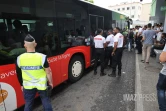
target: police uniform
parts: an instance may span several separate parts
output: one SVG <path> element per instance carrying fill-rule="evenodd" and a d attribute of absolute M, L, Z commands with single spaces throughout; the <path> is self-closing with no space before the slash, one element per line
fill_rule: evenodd
<path fill-rule="evenodd" d="M 118 42 L 117 48 L 115 52 L 115 54 L 112 59 L 113 60 L 112 63 L 113 72 L 116 72 L 116 68 L 118 64 L 118 69 L 120 74 L 121 73 L 122 65 L 121 61 L 123 52 L 123 45 L 124 37 L 121 33 L 117 33 L 114 37 L 114 42 Z"/>
<path fill-rule="evenodd" d="M 114 36 L 115 35 L 111 34 L 107 36 L 106 41 L 107 42 L 109 42 L 108 46 L 107 44 L 106 52 L 105 65 L 107 66 L 110 59 L 110 67 L 112 64 L 112 56 L 111 55 L 113 50 L 114 44 Z"/>
<path fill-rule="evenodd" d="M 23 86 L 23 90 L 25 102 L 25 107 L 24 111 L 32 111 L 32 104 L 36 94 L 36 92 L 38 92 L 40 96 L 45 110 L 47 110 L 52 111 L 52 107 L 47 94 L 47 78 L 46 73 L 44 69 L 49 67 L 49 65 L 47 61 L 47 56 L 43 54 L 35 52 L 26 52 L 17 57 L 17 64 L 16 62 L 17 69 L 16 67 L 17 75 L 18 79 L 21 86 Z M 30 42 L 34 41 L 34 38 L 25 37 L 25 41 Z"/>
<path fill-rule="evenodd" d="M 104 72 L 104 62 L 105 54 L 104 45 L 106 42 L 105 38 L 103 36 L 99 35 L 98 34 L 95 38 L 94 36 L 95 50 L 95 59 L 94 70 L 94 74 L 97 74 L 97 64 L 99 59 L 100 59 L 101 67 L 101 75 L 105 75 Z"/>

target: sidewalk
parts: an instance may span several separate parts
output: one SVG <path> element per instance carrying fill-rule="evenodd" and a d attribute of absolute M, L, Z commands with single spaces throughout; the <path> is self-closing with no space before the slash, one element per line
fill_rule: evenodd
<path fill-rule="evenodd" d="M 140 55 L 136 54 L 136 79 L 135 88 L 136 94 L 140 94 L 145 97 L 139 101 L 136 102 L 136 111 L 159 111 L 158 107 L 158 103 L 156 93 L 157 95 L 156 86 L 158 79 L 159 73 L 162 68 L 162 64 L 158 63 L 157 63 L 155 58 L 150 58 L 150 63 L 151 64 L 147 65 L 141 62 L 141 59 L 142 55 Z"/>

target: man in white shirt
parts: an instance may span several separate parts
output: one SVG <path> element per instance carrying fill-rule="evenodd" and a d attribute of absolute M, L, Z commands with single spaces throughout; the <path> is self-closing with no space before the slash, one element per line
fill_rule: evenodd
<path fill-rule="evenodd" d="M 113 57 L 112 62 L 112 66 L 113 70 L 111 75 L 110 73 L 109 76 L 114 77 L 116 77 L 116 68 L 118 65 L 118 75 L 121 76 L 122 63 L 121 62 L 123 51 L 124 40 L 124 36 L 120 33 L 120 29 L 117 27 L 113 29 L 115 30 L 114 31 L 116 35 L 114 37 L 114 48 L 112 54 Z"/>
<path fill-rule="evenodd" d="M 97 35 L 98 36 L 94 37 L 95 51 L 95 58 L 94 71 L 94 75 L 98 74 L 97 73 L 97 67 L 98 59 L 100 59 L 101 67 L 101 71 L 100 76 L 102 76 L 106 75 L 104 72 L 104 66 L 105 64 L 104 63 L 105 55 L 106 41 L 104 37 L 102 36 L 103 32 L 103 30 L 102 29 L 98 29 L 97 31 Z"/>
<path fill-rule="evenodd" d="M 142 33 L 143 29 L 141 26 L 138 31 L 140 33 Z"/>
<path fill-rule="evenodd" d="M 110 61 L 110 65 L 109 66 L 113 65 L 112 64 L 112 56 L 111 55 L 113 50 L 114 44 L 114 39 L 113 30 L 109 29 L 111 30 L 108 30 L 108 35 L 106 39 L 107 46 L 106 51 L 106 55 L 105 62 L 106 68 L 108 65 L 109 60 Z"/>
<path fill-rule="evenodd" d="M 160 23 L 160 30 L 163 31 L 164 27 L 163 29 L 163 25 L 164 24 Z"/>

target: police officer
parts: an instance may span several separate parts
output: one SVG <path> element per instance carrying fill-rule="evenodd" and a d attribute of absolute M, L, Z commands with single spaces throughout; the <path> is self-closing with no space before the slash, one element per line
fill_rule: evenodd
<path fill-rule="evenodd" d="M 47 81 L 48 79 L 48 83 L 53 89 L 52 73 L 49 66 L 47 59 L 47 56 L 43 54 L 35 52 L 35 48 L 37 44 L 35 41 L 35 39 L 29 34 L 25 37 L 24 42 L 24 47 L 26 48 L 27 52 L 20 55 L 17 59 L 17 65 L 16 63 L 17 68 L 16 70 L 18 79 L 24 94 L 25 104 L 25 106 L 24 111 L 32 111 L 32 107 L 34 99 L 37 91 L 40 96 L 44 107 L 44 109 L 46 111 L 53 111 L 52 108 L 49 98 L 47 90 L 48 86 L 47 85 Z M 19 70 L 20 69 L 22 70 Z"/>
<path fill-rule="evenodd" d="M 104 62 L 105 56 L 105 51 L 106 43 L 105 38 L 101 35 L 103 34 L 103 30 L 102 29 L 98 29 L 97 31 L 97 35 L 98 36 L 94 37 L 95 49 L 95 58 L 94 71 L 94 75 L 98 74 L 97 73 L 97 67 L 98 59 L 100 59 L 101 65 L 101 71 L 100 76 L 102 76 L 106 75 L 104 72 L 104 64 L 105 66 Z"/>
<path fill-rule="evenodd" d="M 121 62 L 123 50 L 124 36 L 120 33 L 120 29 L 117 27 L 115 28 L 114 29 L 115 34 L 114 39 L 114 46 L 112 54 L 113 58 L 112 65 L 113 70 L 111 75 L 110 73 L 109 76 L 114 77 L 116 77 L 116 68 L 118 64 L 118 75 L 121 76 L 121 72 L 122 64 Z"/>
<path fill-rule="evenodd" d="M 109 29 L 111 30 L 108 30 L 108 35 L 106 39 L 107 46 L 106 51 L 106 53 L 105 64 L 107 68 L 108 64 L 108 63 L 110 59 L 110 67 L 112 64 L 112 56 L 111 56 L 113 49 L 114 43 L 114 39 L 113 30 Z"/>

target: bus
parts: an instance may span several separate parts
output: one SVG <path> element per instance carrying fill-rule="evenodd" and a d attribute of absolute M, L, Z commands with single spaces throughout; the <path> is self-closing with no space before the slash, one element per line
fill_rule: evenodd
<path fill-rule="evenodd" d="M 0 111 L 12 111 L 19 108 L 24 105 L 23 94 L 17 78 L 15 66 L 16 60 L 19 55 L 26 52 L 24 45 L 24 39 L 27 34 L 31 34 L 35 39 L 37 43 L 36 51 L 47 55 L 49 64 L 51 68 L 53 76 L 53 83 L 54 87 L 68 80 L 72 82 L 75 82 L 81 79 L 85 69 L 93 65 L 94 60 L 94 56 L 93 37 L 91 37 L 95 35 L 95 31 L 99 28 L 104 29 L 108 29 L 112 28 L 112 11 L 104 8 L 99 7 L 89 3 L 77 0 L 1 0 L 0 3 Z"/>

